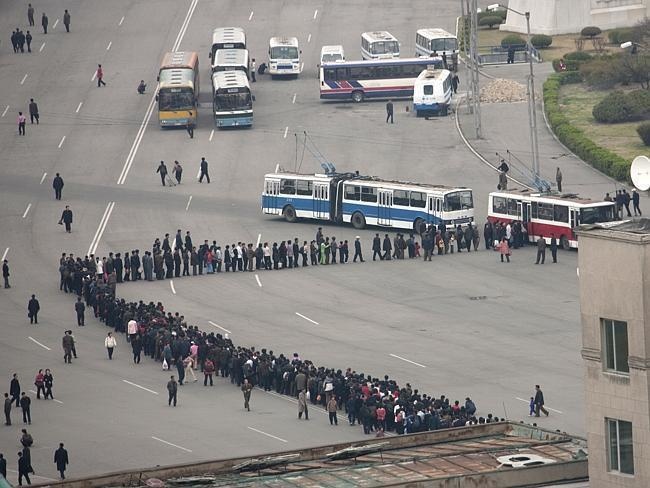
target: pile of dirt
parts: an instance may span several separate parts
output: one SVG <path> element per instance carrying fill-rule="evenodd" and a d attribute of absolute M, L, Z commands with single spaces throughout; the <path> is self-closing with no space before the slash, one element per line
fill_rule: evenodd
<path fill-rule="evenodd" d="M 495 103 L 512 102 L 525 101 L 527 98 L 527 90 L 525 85 L 515 81 L 507 79 L 494 79 L 481 89 L 480 100 L 486 103 Z"/>

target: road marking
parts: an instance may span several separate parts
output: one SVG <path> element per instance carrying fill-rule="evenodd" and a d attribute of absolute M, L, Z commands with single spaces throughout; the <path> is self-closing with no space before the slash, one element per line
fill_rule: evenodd
<path fill-rule="evenodd" d="M 259 245 L 261 241 L 261 233 L 259 233 L 258 236 L 257 240 L 256 247 L 259 247 Z"/>
<path fill-rule="evenodd" d="M 211 142 L 213 138 L 215 130 L 214 132 L 214 129 L 212 129 L 209 137 L 209 142 Z"/>
<path fill-rule="evenodd" d="M 296 99 L 297 95 L 295 92 L 292 98 L 292 104 L 295 104 Z M 286 138 L 286 135 L 285 136 Z"/>
<path fill-rule="evenodd" d="M 23 214 L 22 218 L 24 219 L 26 218 L 28 213 L 31 208 L 31 203 L 29 203 L 26 208 L 24 213 Z"/>
<path fill-rule="evenodd" d="M 47 172 L 44 172 L 39 184 L 42 184 L 44 181 L 47 175 Z"/>
<path fill-rule="evenodd" d="M 183 38 L 189 25 L 189 23 L 198 3 L 198 0 L 192 0 L 184 21 L 182 25 L 178 35 L 176 41 L 172 47 L 172 52 L 178 51 Z"/>
<path fill-rule="evenodd" d="M 174 285 L 173 280 L 170 280 L 170 284 L 171 290 L 173 294 L 176 294 L 176 291 Z"/>
<path fill-rule="evenodd" d="M 316 325 L 320 325 L 319 323 L 297 312 L 295 312 L 296 315 Z"/>
<path fill-rule="evenodd" d="M 318 13 L 318 9 L 316 9 L 314 13 L 313 20 L 316 20 Z"/>
<path fill-rule="evenodd" d="M 28 340 L 29 339 L 36 344 L 45 349 L 49 351 L 52 349 L 48 347 L 38 341 L 32 337 L 30 336 L 28 336 Z"/>
<path fill-rule="evenodd" d="M 159 393 L 155 391 L 137 384 L 127 380 L 123 379 L 122 381 L 125 383 L 138 388 L 156 395 L 159 395 Z"/>
<path fill-rule="evenodd" d="M 2 113 L 1 117 L 4 117 L 8 111 L 10 107 L 11 106 L 7 105 Z"/>
<path fill-rule="evenodd" d="M 79 113 L 80 110 L 83 104 L 83 100 L 82 102 L 79 102 L 78 106 L 75 111 L 75 113 Z"/>
<path fill-rule="evenodd" d="M 61 404 L 63 404 L 63 402 L 57 399 L 53 399 L 54 402 Z"/>
<path fill-rule="evenodd" d="M 108 43 L 106 50 L 109 51 L 112 45 L 112 41 L 109 41 L 109 45 Z"/>
<path fill-rule="evenodd" d="M 63 136 L 58 146 L 59 150 L 61 148 L 66 138 L 66 136 Z"/>
<path fill-rule="evenodd" d="M 200 166 L 197 173 L 197 179 L 199 178 L 201 174 L 201 171 Z"/>
<path fill-rule="evenodd" d="M 125 16 L 122 16 L 118 24 L 118 26 L 121 26 L 123 23 L 125 19 Z"/>
<path fill-rule="evenodd" d="M 186 206 L 186 210 L 187 212 L 189 208 L 193 197 L 191 196 L 193 195 L 190 195 Z"/>
<path fill-rule="evenodd" d="M 7 247 L 4 252 L 2 256 L 2 259 L 0 260 L 4 261 L 6 258 L 10 249 L 10 247 Z"/>
<path fill-rule="evenodd" d="M 59 480 L 50 478 L 37 475 L 36 475 L 32 473 L 30 475 L 31 477 L 43 479 L 48 481 L 57 482 L 61 480 Z M 7 471 L 15 473 L 18 473 L 18 471 L 8 468 L 7 467 Z"/>
<path fill-rule="evenodd" d="M 91 78 L 91 82 L 95 80 L 96 78 L 96 72 L 97 71 L 93 72 L 93 74 Z"/>
<path fill-rule="evenodd" d="M 259 287 L 262 287 L 261 281 L 260 280 L 258 274 L 255 274 L 255 276 L 257 283 Z"/>
<path fill-rule="evenodd" d="M 162 439 L 158 438 L 154 436 L 151 436 L 151 438 L 160 442 L 176 448 L 180 449 L 189 453 L 192 453 L 192 450 L 186 448 L 169 442 Z"/>
<path fill-rule="evenodd" d="M 20 83 L 20 85 L 23 85 L 26 80 L 28 76 L 27 72 L 22 79 Z"/>
<path fill-rule="evenodd" d="M 285 129 L 283 138 L 286 138 L 288 133 L 288 126 L 286 126 Z"/>
<path fill-rule="evenodd" d="M 229 334 L 233 333 L 227 329 L 224 328 L 217 324 L 212 321 L 209 321 L 209 323 L 215 327 L 220 329 L 224 331 Z"/>
<path fill-rule="evenodd" d="M 248 429 L 256 432 L 266 436 L 277 440 L 282 442 L 287 443 L 288 441 L 286 440 L 273 435 L 260 430 L 256 429 L 252 427 L 248 426 Z"/>
<path fill-rule="evenodd" d="M 300 72 L 302 72 L 304 68 L 304 62 L 302 62 L 300 66 Z"/>
<path fill-rule="evenodd" d="M 44 48 L 46 43 L 44 42 L 43 42 L 39 50 L 39 52 L 42 52 Z"/>
<path fill-rule="evenodd" d="M 109 219 L 115 205 L 115 202 L 109 202 L 101 219 L 97 230 L 89 247 L 88 251 L 88 255 L 94 254 L 96 250 L 107 225 Z"/>
<path fill-rule="evenodd" d="M 52 28 L 53 29 L 55 29 L 58 24 L 59 20 L 60 19 L 56 19 L 56 20 Z"/>
<path fill-rule="evenodd" d="M 307 42 L 310 43 L 312 35 L 311 32 L 308 36 Z"/>
<path fill-rule="evenodd" d="M 552 408 L 547 406 L 548 405 L 544 405 L 545 408 L 559 414 L 563 414 L 563 412 Z M 530 401 L 519 397 L 515 397 L 515 399 L 525 403 L 530 404 Z"/>
<path fill-rule="evenodd" d="M 254 13 L 254 11 L 251 11 L 251 12 L 248 19 L 250 21 L 252 20 Z"/>
<path fill-rule="evenodd" d="M 279 169 L 279 165 L 280 167 L 279 163 L 277 163 L 275 169 L 275 173 L 278 173 Z"/>
<path fill-rule="evenodd" d="M 407 359 L 397 355 L 393 354 L 389 354 L 390 356 L 404 361 L 409 363 L 413 364 L 422 368 L 426 368 L 426 366 L 421 364 Z"/>

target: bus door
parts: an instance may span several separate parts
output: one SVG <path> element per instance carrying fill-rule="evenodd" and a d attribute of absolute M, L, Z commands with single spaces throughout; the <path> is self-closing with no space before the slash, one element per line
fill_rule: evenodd
<path fill-rule="evenodd" d="M 378 215 L 377 224 L 380 225 L 391 226 L 391 209 L 393 202 L 393 196 L 392 191 L 388 190 L 378 190 Z"/>
<path fill-rule="evenodd" d="M 518 203 L 519 207 L 519 214 L 521 218 L 522 226 L 528 235 L 529 231 L 529 227 L 531 218 L 531 203 L 525 201 Z"/>
<path fill-rule="evenodd" d="M 429 196 L 427 206 L 429 216 L 428 223 L 436 225 L 440 222 L 444 220 L 442 214 L 442 208 L 443 202 L 441 197 Z"/>
<path fill-rule="evenodd" d="M 266 213 L 280 215 L 282 209 L 279 206 L 278 201 L 278 197 L 280 185 L 280 180 L 266 180 Z"/>
<path fill-rule="evenodd" d="M 313 211 L 313 217 L 319 219 L 324 219 L 329 218 L 329 208 L 330 204 L 329 199 L 329 183 L 315 183 L 314 186 Z"/>
<path fill-rule="evenodd" d="M 579 211 L 578 209 L 570 208 L 570 221 L 571 235 L 571 239 L 574 239 L 574 233 L 577 228 L 579 224 Z"/>

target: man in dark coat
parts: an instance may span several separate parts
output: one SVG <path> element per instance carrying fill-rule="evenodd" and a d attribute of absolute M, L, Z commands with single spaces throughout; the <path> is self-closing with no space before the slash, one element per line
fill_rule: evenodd
<path fill-rule="evenodd" d="M 11 288 L 10 284 L 9 283 L 10 272 L 8 264 L 8 260 L 4 259 L 3 262 L 2 268 L 4 283 L 4 288 L 6 289 Z"/>
<path fill-rule="evenodd" d="M 27 396 L 25 392 L 22 392 L 20 399 L 20 406 L 22 410 L 23 418 L 23 423 L 31 424 L 31 397 Z"/>
<path fill-rule="evenodd" d="M 543 412 L 547 417 L 549 414 L 548 410 L 544 408 L 544 396 L 542 391 L 539 385 L 535 385 L 535 395 L 534 400 L 535 412 L 535 416 L 538 417 L 540 416 L 540 411 Z"/>
<path fill-rule="evenodd" d="M 392 246 L 390 238 L 388 234 L 385 234 L 385 237 L 383 243 L 383 247 L 384 255 L 383 259 L 387 260 L 391 260 L 391 256 Z"/>
<path fill-rule="evenodd" d="M 362 249 L 360 240 L 360 236 L 356 236 L 355 239 L 354 245 L 355 249 L 355 253 L 353 258 L 353 262 L 356 262 L 358 256 L 360 262 L 364 262 L 364 260 L 362 256 Z"/>
<path fill-rule="evenodd" d="M 4 411 L 6 422 L 5 420 L 5 425 L 10 426 L 11 424 L 11 416 L 12 400 L 7 392 L 4 395 Z"/>
<path fill-rule="evenodd" d="M 28 459 L 24 456 L 22 452 L 18 452 L 18 476 L 19 486 L 22 486 L 22 481 L 23 477 L 24 477 L 28 485 L 31 485 L 31 481 L 29 477 L 29 474 L 31 470 L 31 467 Z"/>
<path fill-rule="evenodd" d="M 0 453 L 0 476 L 4 477 L 6 479 L 7 474 L 6 459 L 4 459 L 4 457 L 2 453 Z"/>
<path fill-rule="evenodd" d="M 473 234 L 472 225 L 470 222 L 466 228 L 465 227 L 464 233 L 465 245 L 467 249 L 467 252 L 471 252 Z"/>
<path fill-rule="evenodd" d="M 57 200 L 61 200 L 62 191 L 63 185 L 64 187 L 64 182 L 62 178 L 59 173 L 56 173 L 56 175 L 53 181 L 52 185 L 55 191 L 55 199 Z"/>
<path fill-rule="evenodd" d="M 537 257 L 535 265 L 536 264 L 540 264 L 540 258 L 541 260 L 541 264 L 544 264 L 545 260 L 546 241 L 544 237 L 540 236 L 538 240 L 537 241 Z"/>
<path fill-rule="evenodd" d="M 17 408 L 19 405 L 21 389 L 19 381 L 16 373 L 14 373 L 12 379 L 10 383 L 10 389 L 11 401 L 15 403 Z"/>
<path fill-rule="evenodd" d="M 54 462 L 57 466 L 57 471 L 59 471 L 61 479 L 65 479 L 64 473 L 69 462 L 68 454 L 66 449 L 64 448 L 64 444 L 60 442 L 59 447 L 55 452 L 54 457 Z"/>
<path fill-rule="evenodd" d="M 78 326 L 84 326 L 85 324 L 85 305 L 82 300 L 79 296 L 75 305 L 75 309 L 77 317 Z"/>
<path fill-rule="evenodd" d="M 488 220 L 484 225 L 484 238 L 486 250 L 489 250 L 493 244 L 494 239 L 493 234 L 493 229 L 492 225 Z"/>
<path fill-rule="evenodd" d="M 65 228 L 67 233 L 71 233 L 71 224 L 73 221 L 73 214 L 69 207 L 69 206 L 66 205 L 65 209 L 62 214 L 61 218 L 59 222 L 61 224 L 65 224 Z"/>
<path fill-rule="evenodd" d="M 558 245 L 556 237 L 552 233 L 551 235 L 550 248 L 552 256 L 552 261 L 553 263 L 557 263 L 557 255 Z"/>
<path fill-rule="evenodd" d="M 373 253 L 373 261 L 375 261 L 377 256 L 382 260 L 383 260 L 383 256 L 381 252 L 381 239 L 378 233 L 377 232 L 375 236 L 373 239 L 373 243 L 372 247 Z"/>
<path fill-rule="evenodd" d="M 162 184 L 162 186 L 166 186 L 165 181 L 168 172 L 165 164 L 164 161 L 161 161 L 159 166 L 158 167 L 156 172 L 161 174 L 160 175 Z"/>
<path fill-rule="evenodd" d="M 28 316 L 30 319 L 30 323 L 33 324 L 33 323 L 38 324 L 38 313 L 40 310 L 40 306 L 39 302 L 33 294 L 28 303 Z"/>

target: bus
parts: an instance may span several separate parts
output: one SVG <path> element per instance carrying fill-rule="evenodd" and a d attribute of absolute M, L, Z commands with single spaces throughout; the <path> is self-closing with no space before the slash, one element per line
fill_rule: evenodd
<path fill-rule="evenodd" d="M 396 58 L 400 56 L 400 44 L 396 38 L 393 35 L 386 31 L 375 31 L 371 32 L 364 32 L 361 36 L 361 47 L 362 59 L 375 59 Z"/>
<path fill-rule="evenodd" d="M 248 49 L 219 49 L 216 53 L 215 59 L 212 68 L 213 72 L 238 70 L 244 72 L 248 78 L 250 76 L 249 69 L 250 69 Z"/>
<path fill-rule="evenodd" d="M 527 235 L 528 242 L 536 242 L 541 236 L 549 243 L 552 236 L 556 237 L 561 247 L 567 250 L 578 247 L 578 241 L 575 231 L 580 224 L 594 224 L 614 221 L 618 219 L 613 202 L 597 201 L 581 198 L 574 194 L 547 194 L 535 193 L 529 190 L 514 190 L 490 193 L 488 201 L 488 220 L 493 223 L 502 223 L 507 224 L 513 221 L 521 221 L 523 230 Z"/>
<path fill-rule="evenodd" d="M 289 76 L 293 75 L 298 76 L 302 71 L 301 54 L 297 37 L 272 37 L 269 41 L 269 48 L 268 52 L 269 62 L 268 68 L 269 74 L 273 77 L 280 75 Z"/>
<path fill-rule="evenodd" d="M 421 72 L 414 84 L 413 107 L 417 117 L 439 114 L 445 116 L 448 114 L 448 110 L 451 103 L 452 96 L 451 71 L 444 69 L 433 69 L 429 68 Z"/>
<path fill-rule="evenodd" d="M 213 73 L 212 77 L 213 97 L 213 108 L 215 123 L 218 128 L 231 127 L 248 127 L 252 125 L 253 121 L 253 108 L 252 103 L 253 99 L 251 93 L 248 79 L 244 71 L 220 71 Z"/>
<path fill-rule="evenodd" d="M 326 45 L 321 48 L 320 60 L 320 64 L 331 62 L 345 61 L 345 57 L 344 50 L 342 45 Z"/>
<path fill-rule="evenodd" d="M 322 64 L 320 68 L 320 99 L 325 100 L 352 100 L 357 103 L 362 101 L 366 98 L 409 98 L 413 96 L 414 83 L 421 72 L 431 66 L 442 68 L 442 58 L 404 58 L 395 59 L 348 61 Z"/>
<path fill-rule="evenodd" d="M 159 86 L 156 96 L 159 113 L 159 122 L 161 127 L 185 126 L 189 124 L 196 126 L 199 91 L 199 67 L 198 54 L 194 52 L 172 52 L 164 54 L 158 77 Z"/>
<path fill-rule="evenodd" d="M 246 36 L 244 30 L 239 27 L 222 27 L 214 29 L 212 39 L 212 45 L 210 54 L 210 58 L 213 66 L 215 65 L 215 59 L 217 50 L 224 49 L 246 49 Z"/>
<path fill-rule="evenodd" d="M 473 194 L 469 188 L 384 180 L 354 173 L 305 174 L 283 172 L 266 174 L 261 202 L 263 214 L 280 215 L 290 222 L 305 218 L 341 223 L 350 223 L 357 229 L 362 229 L 368 225 L 390 228 L 410 229 L 419 233 L 423 232 L 428 224 L 453 226 L 470 224 L 474 219 Z"/>
<path fill-rule="evenodd" d="M 447 65 L 445 68 L 456 72 L 458 65 L 458 42 L 456 36 L 442 29 L 436 28 L 425 28 L 416 31 L 416 48 L 415 55 L 429 57 L 445 53 L 447 61 Z"/>

